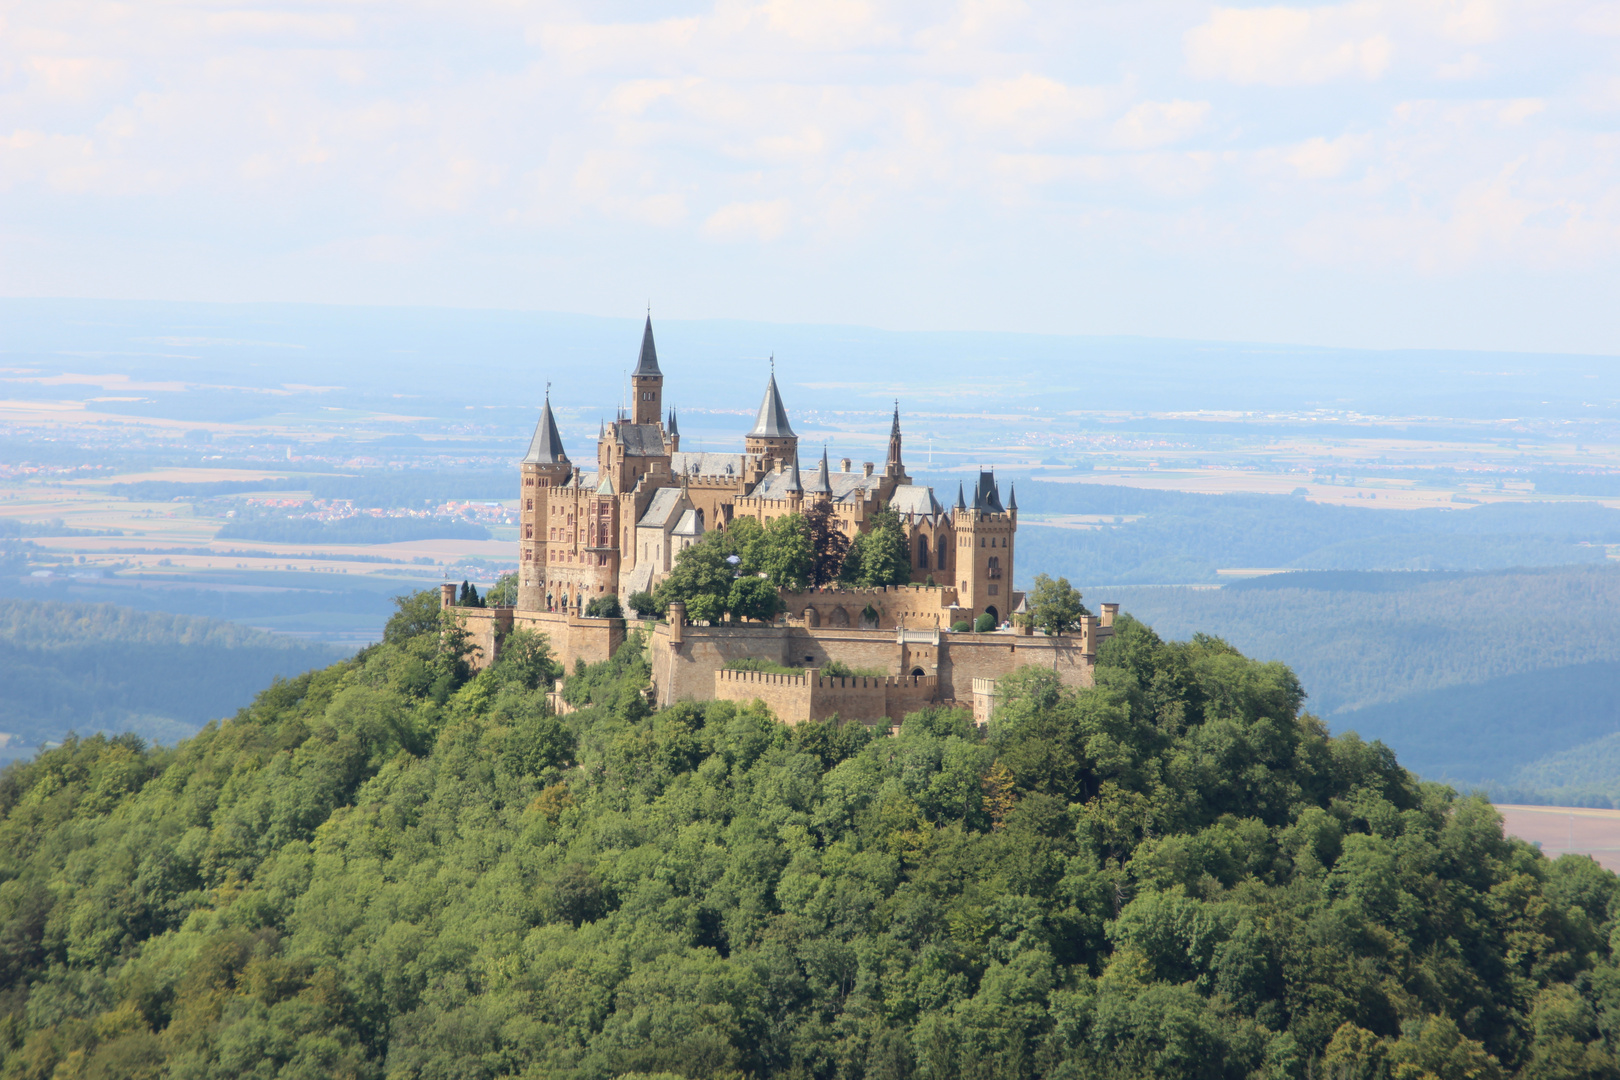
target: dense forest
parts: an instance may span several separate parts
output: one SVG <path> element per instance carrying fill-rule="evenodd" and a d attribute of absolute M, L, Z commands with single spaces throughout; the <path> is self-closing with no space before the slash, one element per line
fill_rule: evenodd
<path fill-rule="evenodd" d="M 112 605 L 0 599 L 0 668 L 6 679 L 0 702 L 0 758 L 33 753 L 37 746 L 62 739 L 69 732 L 135 732 L 168 744 L 195 733 L 211 719 L 234 712 L 277 676 L 289 676 L 329 664 L 342 653 L 331 647 L 308 644 L 213 619 L 141 611 Z"/>
<path fill-rule="evenodd" d="M 383 642 L 331 667 L 273 685 L 233 718 L 170 750 L 126 738 L 78 740 L 0 775 L 0 1077 L 689 1077 L 956 1078 L 1105 1077 L 1565 1078 L 1614 1076 L 1620 1041 L 1620 972 L 1610 945 L 1617 879 L 1583 857 L 1547 858 L 1504 835 L 1489 804 L 1415 781 L 1382 745 L 1328 736 L 1287 667 L 1249 660 L 1214 637 L 1169 644 L 1130 618 L 1103 648 L 1096 689 L 1069 691 L 1035 668 L 1006 681 L 1006 701 L 986 732 L 946 710 L 910 715 L 893 738 L 836 722 L 785 727 L 756 706 L 646 704 L 644 644 L 634 638 L 609 662 L 571 674 L 564 696 L 578 711 L 552 716 L 543 689 L 555 672 L 542 638 L 514 633 L 499 663 L 473 676 L 428 592 L 403 599 Z"/>
<path fill-rule="evenodd" d="M 1349 730 L 1390 743 L 1409 769 L 1465 788 L 1482 787 L 1501 800 L 1620 806 L 1620 753 L 1603 740 L 1620 725 L 1620 631 L 1613 612 L 1620 607 L 1620 567 L 1610 564 L 1473 573 L 1384 573 L 1308 572 L 1272 575 L 1211 589 L 1116 587 L 1094 595 L 1117 601 L 1169 637 L 1186 637 L 1201 630 L 1219 634 L 1247 653 L 1288 663 L 1312 691 L 1312 704 L 1335 731 Z"/>

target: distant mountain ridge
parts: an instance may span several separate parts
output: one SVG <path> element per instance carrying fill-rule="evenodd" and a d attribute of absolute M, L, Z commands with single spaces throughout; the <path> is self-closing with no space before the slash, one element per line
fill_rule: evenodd
<path fill-rule="evenodd" d="M 0 670 L 6 689 L 0 700 L 0 759 L 31 755 L 40 746 L 60 741 L 69 732 L 133 732 L 150 740 L 169 743 L 196 733 L 210 720 L 232 715 L 269 681 L 326 665 L 343 655 L 343 649 L 309 644 L 221 620 L 140 610 L 109 604 L 0 599 Z"/>

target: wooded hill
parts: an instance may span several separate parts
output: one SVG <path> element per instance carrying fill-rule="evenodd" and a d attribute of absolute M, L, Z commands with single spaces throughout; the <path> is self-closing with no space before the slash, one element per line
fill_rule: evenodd
<path fill-rule="evenodd" d="M 289 676 L 333 662 L 342 650 L 305 643 L 218 620 L 136 610 L 112 605 L 0 599 L 0 670 L 5 674 L 5 690 L 0 695 L 0 758 L 33 753 L 39 745 L 60 740 L 69 732 L 134 732 L 169 744 L 195 733 L 211 719 L 233 713 L 277 675 Z"/>
<path fill-rule="evenodd" d="M 1327 736 L 1286 667 L 1249 661 L 1215 638 L 1169 645 L 1129 618 L 1102 652 L 1096 690 L 1068 691 L 1034 668 L 1006 681 L 1006 705 L 986 734 L 947 711 L 911 715 L 893 739 L 827 723 L 787 728 L 762 711 L 723 702 L 650 710 L 641 641 L 568 680 L 569 717 L 550 715 L 542 688 L 552 673 L 541 639 L 517 634 L 499 663 L 471 678 L 426 592 L 404 602 L 383 643 L 329 668 L 274 685 L 233 719 L 167 751 L 127 739 L 78 741 L 0 775 L 0 1077 L 615 1077 L 629 1075 L 888 1078 L 1613 1077 L 1620 1043 L 1620 974 L 1610 944 L 1617 879 L 1585 858 L 1548 859 L 1504 837 L 1489 805 L 1414 781 L 1382 746 Z"/>

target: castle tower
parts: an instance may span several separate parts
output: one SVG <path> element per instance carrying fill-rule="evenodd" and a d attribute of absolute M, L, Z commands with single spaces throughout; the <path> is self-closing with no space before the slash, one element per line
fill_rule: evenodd
<path fill-rule="evenodd" d="M 672 454 L 679 451 L 679 434 L 676 410 L 670 409 L 666 430 L 666 441 L 668 452 Z"/>
<path fill-rule="evenodd" d="M 822 505 L 831 501 L 831 491 L 829 465 L 827 451 L 825 445 L 822 458 L 809 486 L 804 490 L 807 501 L 817 505 Z"/>
<path fill-rule="evenodd" d="M 902 480 L 906 479 L 902 459 L 902 441 L 898 408 L 898 403 L 896 400 L 888 445 L 887 459 L 884 476 Z"/>
<path fill-rule="evenodd" d="M 797 437 L 790 425 L 775 379 L 773 357 L 769 381 L 759 409 L 754 427 L 746 436 L 745 452 L 784 461 L 797 457 Z"/>
<path fill-rule="evenodd" d="M 633 424 L 657 424 L 662 413 L 661 397 L 663 377 L 658 364 L 655 344 L 649 315 L 646 322 L 637 366 L 633 372 L 631 378 L 634 401 L 630 417 Z"/>
<path fill-rule="evenodd" d="M 520 548 L 518 608 L 529 610 L 543 607 L 547 563 L 546 528 L 549 501 L 553 490 L 567 483 L 574 470 L 566 454 L 549 401 L 549 391 L 527 453 L 520 464 L 521 482 L 519 513 Z"/>
<path fill-rule="evenodd" d="M 961 489 L 953 513 L 954 531 L 957 539 L 955 569 L 959 605 L 975 614 L 989 612 L 1000 623 L 1011 615 L 1016 523 L 1016 505 L 1009 509 L 1002 505 L 993 471 L 980 471 L 971 506 L 965 503 Z"/>

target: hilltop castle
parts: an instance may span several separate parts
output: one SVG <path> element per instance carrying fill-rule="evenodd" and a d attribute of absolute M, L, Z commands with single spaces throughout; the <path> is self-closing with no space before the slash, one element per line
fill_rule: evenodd
<path fill-rule="evenodd" d="M 830 526 L 851 539 L 871 531 L 874 513 L 887 506 L 898 514 L 911 563 L 911 584 L 870 590 L 831 586 L 784 596 L 786 614 L 773 624 L 690 625 L 681 603 L 671 603 L 666 619 L 646 624 L 655 696 L 661 706 L 679 700 L 762 700 L 786 723 L 835 717 L 877 724 L 895 722 L 927 704 L 966 706 L 983 722 L 995 707 L 997 679 L 1020 667 L 1039 664 L 1070 685 L 1090 685 L 1100 642 L 1112 634 L 1117 605 L 1105 604 L 1069 637 L 1049 637 L 1004 621 L 1021 610 L 1022 594 L 1012 590 L 1018 511 L 1012 488 L 1004 505 L 993 473 L 980 471 L 970 500 L 962 484 L 950 509 L 905 472 L 898 404 L 893 415 L 883 471 L 866 461 L 857 473 L 846 457 L 833 472 L 825 452 L 808 482 L 801 475 L 798 442 L 772 369 L 757 415 L 739 453 L 682 452 L 675 411 L 663 412 L 663 381 L 649 316 L 631 381 L 634 403 L 598 432 L 595 472 L 576 466 L 566 453 L 548 397 L 521 465 L 519 587 L 515 607 L 457 608 L 454 585 L 443 585 L 442 603 L 468 630 L 479 667 L 495 659 L 507 634 L 520 627 L 544 633 L 564 667 L 607 660 L 627 638 L 626 619 L 585 617 L 591 599 L 650 591 L 672 570 L 679 551 L 744 516 L 765 524 L 792 513 L 825 514 Z M 983 633 L 950 630 L 985 614 L 1002 628 Z M 773 673 L 733 668 L 741 660 L 765 660 L 795 672 Z M 832 663 L 877 674 L 826 676 L 821 669 Z"/>
<path fill-rule="evenodd" d="M 871 514 L 885 505 L 897 512 L 905 530 L 914 583 L 935 582 L 951 591 L 934 614 L 933 625 L 990 614 L 998 625 L 1013 612 L 1020 597 L 1012 591 L 1017 514 L 1016 493 L 1011 490 L 1004 506 L 993 473 L 981 472 L 970 502 L 962 486 L 948 511 L 929 487 L 913 484 L 904 467 L 899 409 L 895 406 L 882 473 L 869 461 L 856 473 L 847 457 L 832 471 L 825 449 L 809 480 L 802 477 L 798 442 L 772 368 L 754 423 L 738 453 L 682 452 L 676 414 L 663 409 L 664 382 L 649 316 L 631 382 L 634 402 L 598 433 L 595 470 L 589 473 L 568 458 L 547 398 L 522 465 L 518 609 L 580 613 L 596 597 L 617 594 L 621 599 L 654 588 L 672 569 L 677 553 L 709 531 L 746 516 L 765 524 L 781 516 L 816 509 L 828 513 L 832 526 L 851 538 L 869 530 Z"/>

